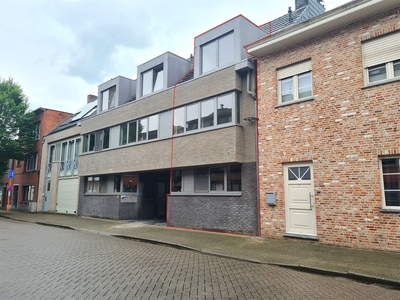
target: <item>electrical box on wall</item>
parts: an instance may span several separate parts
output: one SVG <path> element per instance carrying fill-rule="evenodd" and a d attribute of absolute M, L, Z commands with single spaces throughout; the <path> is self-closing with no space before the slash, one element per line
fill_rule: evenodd
<path fill-rule="evenodd" d="M 275 206 L 276 204 L 276 192 L 266 192 L 266 204 L 271 206 Z"/>

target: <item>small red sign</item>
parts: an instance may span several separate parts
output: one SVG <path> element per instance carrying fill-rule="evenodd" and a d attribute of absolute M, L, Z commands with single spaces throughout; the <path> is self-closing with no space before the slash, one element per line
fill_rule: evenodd
<path fill-rule="evenodd" d="M 7 186 L 7 190 L 9 191 L 13 191 L 14 187 L 12 186 Z"/>

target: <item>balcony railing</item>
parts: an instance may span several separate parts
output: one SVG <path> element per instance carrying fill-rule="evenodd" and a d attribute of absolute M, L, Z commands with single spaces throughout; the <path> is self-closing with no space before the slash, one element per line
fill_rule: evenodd
<path fill-rule="evenodd" d="M 77 175 L 78 173 L 78 159 L 73 159 L 71 160 L 61 161 L 59 167 L 59 176 L 61 177 Z"/>

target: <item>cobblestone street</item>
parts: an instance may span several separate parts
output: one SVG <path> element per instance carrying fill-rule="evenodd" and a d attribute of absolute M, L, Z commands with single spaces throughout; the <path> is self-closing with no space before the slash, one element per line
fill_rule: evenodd
<path fill-rule="evenodd" d="M 1 272 L 0 299 L 400 299 L 400 292 L 382 287 L 355 282 L 347 279 L 310 274 L 273 266 L 246 262 L 202 254 L 196 252 L 83 232 L 43 226 L 0 218 L 0 245 L 1 257 L 0 268 Z"/>

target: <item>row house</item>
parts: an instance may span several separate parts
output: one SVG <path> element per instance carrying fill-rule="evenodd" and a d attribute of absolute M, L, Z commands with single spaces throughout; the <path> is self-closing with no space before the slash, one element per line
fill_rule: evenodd
<path fill-rule="evenodd" d="M 33 134 L 35 138 L 34 146 L 28 151 L 24 161 L 10 160 L 9 165 L 9 169 L 14 171 L 13 190 L 10 194 L 10 203 L 11 209 L 35 212 L 37 209 L 38 200 L 42 199 L 40 191 L 38 194 L 39 180 L 40 174 L 45 170 L 40 167 L 41 163 L 43 144 L 43 136 L 65 119 L 71 115 L 70 113 L 44 108 L 39 108 L 33 111 L 36 116 L 34 120 L 32 135 Z M 2 194 L 1 192 L 2 207 L 6 208 L 8 199 L 8 194 L 7 187 L 10 181 L 6 175 L 1 178 Z"/>
<path fill-rule="evenodd" d="M 398 0 L 356 0 L 304 22 L 245 46 L 250 54 L 258 59 L 258 98 L 259 158 L 258 179 L 260 194 L 260 215 L 261 237 L 292 238 L 317 241 L 323 244 L 381 250 L 400 251 L 400 6 Z"/>
<path fill-rule="evenodd" d="M 77 214 L 78 195 L 79 183 L 78 171 L 79 165 L 79 156 L 81 152 L 82 144 L 81 130 L 80 128 L 82 120 L 96 113 L 97 109 L 97 96 L 88 95 L 86 104 L 76 112 L 68 117 L 45 135 L 42 140 L 43 145 L 41 167 L 40 179 L 39 194 L 43 196 L 38 198 L 37 212 L 44 212 L 70 214 Z"/>
<path fill-rule="evenodd" d="M 42 203 L 43 211 L 50 211 L 113 219 L 145 219 L 158 218 L 166 221 L 167 226 L 258 235 L 258 218 L 256 133 L 255 66 L 243 46 L 283 28 L 299 23 L 323 12 L 324 8 L 317 0 L 301 1 L 297 0 L 295 11 L 259 27 L 240 15 L 194 38 L 195 55 L 188 59 L 167 52 L 137 67 L 137 80 L 118 76 L 98 86 L 97 112 L 87 115 L 68 130 L 59 130 L 46 137 L 47 161 L 41 164 L 48 167 L 42 183 L 43 194 L 48 195 Z M 72 174 L 65 166 L 72 158 L 79 161 L 79 170 Z"/>

